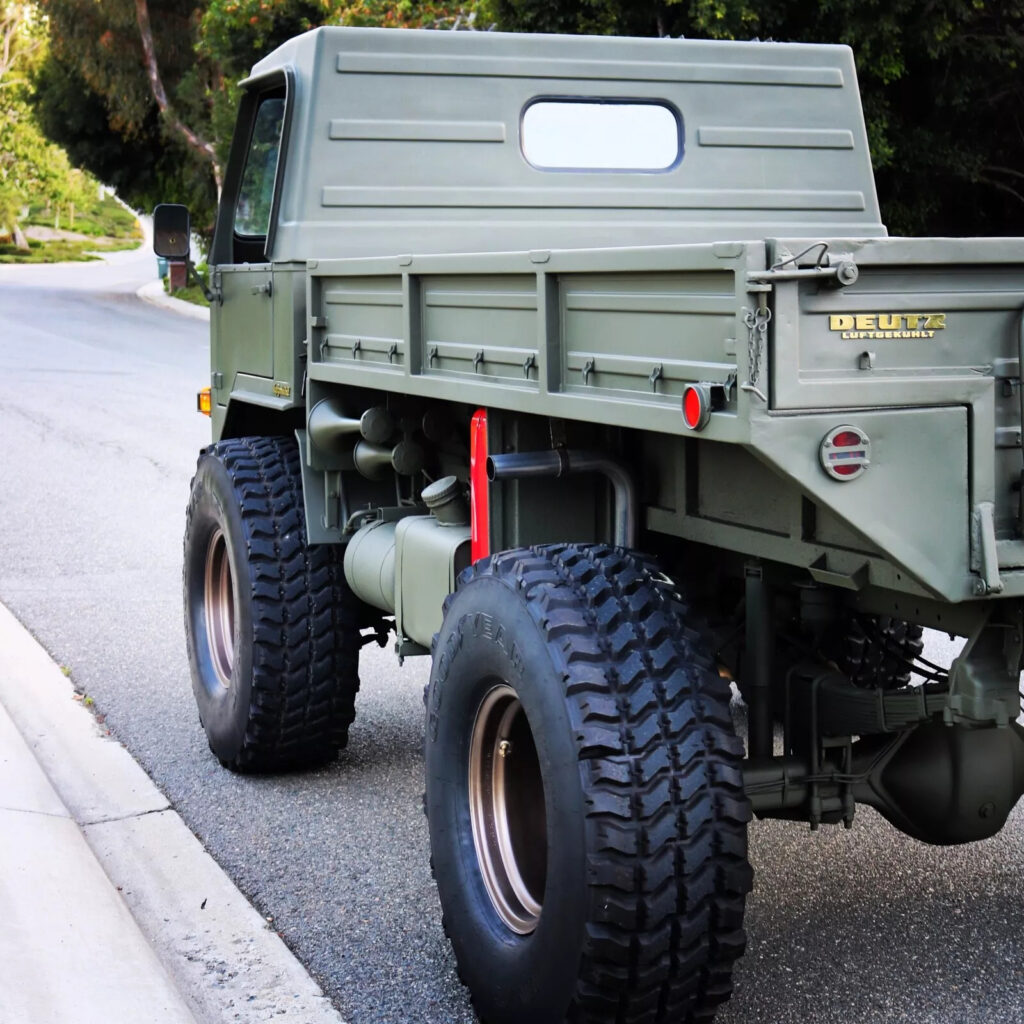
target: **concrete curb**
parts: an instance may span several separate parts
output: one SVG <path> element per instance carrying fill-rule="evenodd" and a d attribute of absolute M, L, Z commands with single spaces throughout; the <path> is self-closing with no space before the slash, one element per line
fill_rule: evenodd
<path fill-rule="evenodd" d="M 4 923 L 0 941 L 0 1020 L 44 1024 L 72 1021 L 94 1024 L 117 1020 L 173 1024 L 197 1024 L 194 1017 L 144 936 L 6 711 L 0 705 L 0 836 L 0 908 Z"/>
<path fill-rule="evenodd" d="M 142 286 L 136 293 L 139 298 L 152 304 L 198 320 L 209 322 L 210 318 L 210 311 L 208 307 L 201 306 L 175 298 L 165 292 L 162 280 L 158 279 Z"/>
<path fill-rule="evenodd" d="M 0 952 L 8 941 L 20 946 L 0 958 L 0 1019 L 39 1022 L 122 1020 L 168 1024 L 256 1024 L 272 1018 L 286 1024 L 344 1024 L 312 978 L 208 854 L 126 750 L 106 735 L 92 715 L 75 700 L 71 683 L 9 611 L 0 604 L 0 736 L 16 735 L 14 728 L 3 728 L 8 717 L 25 743 L 3 742 L 0 777 L 9 780 L 12 795 L 0 802 L 4 840 L 0 868 L 11 859 L 51 896 L 45 902 L 28 886 L 3 888 L 8 879 L 0 874 L 0 903 L 22 928 L 0 932 Z M 15 978 L 15 990 L 28 988 L 46 1012 L 37 1012 L 5 995 L 4 966 L 27 964 L 29 986 Z M 75 997 L 78 984 L 82 993 L 107 985 L 107 998 L 97 997 L 98 1014 L 62 1015 L 61 992 Z M 82 961 L 64 941 L 64 932 L 86 939 L 100 922 L 102 938 L 93 938 L 93 956 Z M 149 988 L 136 980 L 114 950 L 134 950 L 128 965 L 149 981 Z M 31 818 L 29 826 L 7 831 L 13 814 Z M 63 833 L 46 838 L 36 833 L 48 822 Z M 35 982 L 40 964 L 45 965 L 47 983 Z M 134 1013 L 123 1000 L 136 998 Z"/>

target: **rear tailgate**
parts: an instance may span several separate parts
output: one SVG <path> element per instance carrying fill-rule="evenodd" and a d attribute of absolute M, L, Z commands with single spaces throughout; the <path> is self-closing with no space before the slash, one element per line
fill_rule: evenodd
<path fill-rule="evenodd" d="M 1020 484 L 1022 474 L 1020 368 L 1024 305 L 1024 239 L 880 239 L 868 241 L 830 240 L 829 259 L 852 258 L 860 273 L 855 283 L 842 289 L 812 278 L 773 281 L 770 404 L 773 411 L 854 410 L 966 406 L 969 413 L 969 503 L 976 519 L 985 504 L 993 510 L 999 567 L 1024 567 L 1024 543 L 1021 539 Z M 772 242 L 773 264 L 807 249 L 808 239 Z M 943 454 L 927 435 L 918 438 L 920 459 L 942 460 Z M 821 252 L 820 245 L 787 267 L 814 265 Z M 972 542 L 972 562 L 981 559 L 980 542 Z"/>

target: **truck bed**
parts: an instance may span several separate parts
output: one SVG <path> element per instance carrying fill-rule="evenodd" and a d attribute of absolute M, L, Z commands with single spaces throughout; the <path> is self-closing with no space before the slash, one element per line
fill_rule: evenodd
<path fill-rule="evenodd" d="M 973 574 L 985 567 L 986 593 L 1024 594 L 1024 545 L 1019 538 L 1021 309 L 1024 305 L 1024 241 L 1014 240 L 811 239 L 624 248 L 309 261 L 307 287 L 309 379 L 668 435 L 653 458 L 677 463 L 676 478 L 686 474 L 687 445 L 676 439 L 700 437 L 702 471 L 688 471 L 709 482 L 697 502 L 663 496 L 645 509 L 646 527 L 735 548 L 758 550 L 773 536 L 792 563 L 814 565 L 830 578 L 847 577 L 854 588 L 875 585 L 957 601 L 979 596 Z M 874 442 L 869 472 L 849 484 L 829 479 L 819 467 L 819 442 L 829 429 L 852 417 Z M 686 428 L 679 405 L 685 386 L 698 382 L 718 385 L 719 407 L 699 434 Z M 765 499 L 756 515 L 734 516 L 737 480 L 757 480 Z M 845 288 L 821 269 L 854 262 L 860 276 Z M 924 466 L 917 454 L 924 436 L 949 457 Z M 800 502 L 806 499 L 817 509 L 810 529 Z M 825 538 L 817 528 L 833 517 L 837 527 Z M 751 329 L 758 309 L 766 330 Z"/>

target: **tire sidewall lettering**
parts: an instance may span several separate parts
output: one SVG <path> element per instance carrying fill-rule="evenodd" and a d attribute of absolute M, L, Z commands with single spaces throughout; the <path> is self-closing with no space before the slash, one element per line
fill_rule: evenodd
<path fill-rule="evenodd" d="M 475 968 L 459 960 L 468 975 L 478 968 L 494 998 L 508 1006 L 522 1006 L 523 1020 L 548 1021 L 533 1012 L 539 1001 L 552 1007 L 551 1021 L 562 1021 L 570 999 L 576 964 L 567 951 L 577 950 L 586 920 L 586 855 L 582 824 L 575 830 L 569 823 L 583 821 L 583 798 L 579 766 L 561 684 L 561 672 L 553 663 L 541 632 L 521 601 L 513 617 L 505 618 L 479 604 L 500 606 L 516 593 L 493 579 L 479 580 L 457 592 L 442 627 L 442 655 L 436 659 L 429 689 L 427 764 L 427 795 L 435 873 L 450 873 L 459 879 L 451 888 L 459 894 L 444 907 L 456 946 L 494 951 Z M 514 687 L 533 732 L 545 786 L 548 821 L 548 879 L 541 919 L 534 934 L 517 937 L 498 919 L 480 876 L 469 821 L 468 786 L 469 741 L 476 712 L 487 693 L 502 682 Z"/>

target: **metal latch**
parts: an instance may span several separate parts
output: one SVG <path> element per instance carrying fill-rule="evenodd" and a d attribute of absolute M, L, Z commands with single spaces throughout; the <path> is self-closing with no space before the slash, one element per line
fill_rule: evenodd
<path fill-rule="evenodd" d="M 746 278 L 749 285 L 757 286 L 782 281 L 810 279 L 818 279 L 837 287 L 846 287 L 856 283 L 860 271 L 850 255 L 830 257 L 828 242 L 821 241 L 814 243 L 795 255 L 780 253 L 780 258 L 769 270 L 748 272 Z M 814 267 L 799 267 L 797 262 L 815 249 L 820 249 Z"/>

